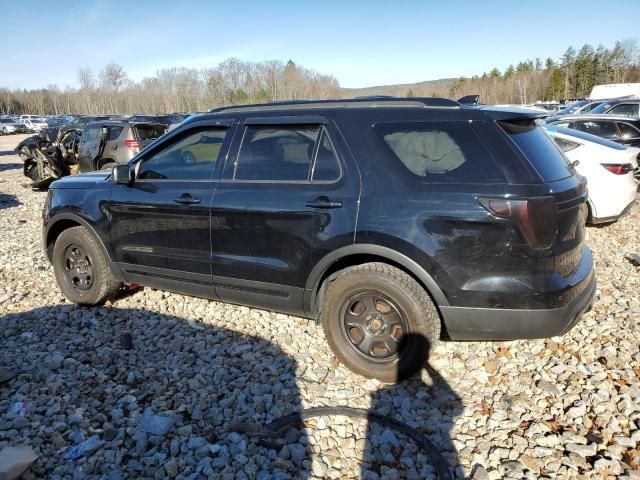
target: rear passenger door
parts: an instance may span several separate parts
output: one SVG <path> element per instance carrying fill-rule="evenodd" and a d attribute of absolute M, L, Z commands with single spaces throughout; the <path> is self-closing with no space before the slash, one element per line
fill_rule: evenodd
<path fill-rule="evenodd" d="M 78 149 L 78 160 L 80 171 L 85 172 L 94 170 L 95 168 L 93 161 L 98 150 L 100 142 L 99 137 L 101 133 L 101 125 L 97 124 L 90 124 L 85 128 L 83 130 Z"/>
<path fill-rule="evenodd" d="M 304 292 L 307 279 L 316 261 L 331 250 L 353 242 L 360 182 L 358 172 L 347 153 L 337 128 L 323 117 L 289 117 L 245 119 L 238 129 L 232 150 L 226 161 L 222 180 L 214 195 L 212 203 L 212 233 L 214 282 L 218 296 L 223 300 L 298 314 L 302 313 Z"/>

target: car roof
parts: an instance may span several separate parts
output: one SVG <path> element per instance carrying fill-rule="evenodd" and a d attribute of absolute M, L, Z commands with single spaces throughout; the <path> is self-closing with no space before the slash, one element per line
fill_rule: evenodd
<path fill-rule="evenodd" d="M 551 121 L 555 122 L 569 120 L 598 120 L 621 121 L 627 121 L 636 122 L 640 121 L 640 119 L 636 117 L 627 116 L 623 115 L 603 114 L 578 114 L 574 115 L 565 115 L 555 118 Z"/>

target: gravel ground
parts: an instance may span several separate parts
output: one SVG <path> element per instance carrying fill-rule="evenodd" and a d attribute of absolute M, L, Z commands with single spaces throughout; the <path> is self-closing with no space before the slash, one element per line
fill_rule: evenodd
<path fill-rule="evenodd" d="M 421 377 L 391 386 L 357 377 L 337 362 L 330 353 L 319 325 L 304 319 L 148 289 L 130 293 L 101 308 L 80 308 L 65 302 L 40 247 L 41 207 L 46 194 L 25 188 L 19 158 L 10 151 L 22 137 L 0 137 L 0 365 L 21 370 L 22 374 L 0 388 L 0 449 L 9 445 L 29 445 L 40 456 L 23 478 L 283 478 L 434 478 L 427 456 L 399 432 L 341 417 L 321 417 L 265 447 L 230 429 L 235 422 L 265 422 L 305 407 L 329 405 L 367 408 L 397 418 L 427 434 L 448 459 L 459 478 L 640 478 L 640 269 L 623 258 L 626 253 L 640 252 L 640 207 L 618 223 L 587 230 L 596 263 L 599 285 L 594 309 L 567 335 L 544 341 L 441 343 L 431 352 L 428 370 Z"/>

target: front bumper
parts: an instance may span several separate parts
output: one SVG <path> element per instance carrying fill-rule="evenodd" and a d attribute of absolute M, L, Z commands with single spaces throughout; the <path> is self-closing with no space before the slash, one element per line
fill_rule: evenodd
<path fill-rule="evenodd" d="M 446 306 L 441 306 L 440 309 L 448 335 L 453 340 L 507 340 L 545 338 L 564 334 L 577 324 L 582 314 L 591 309 L 596 289 L 596 280 L 590 256 L 588 273 L 562 294 L 568 301 L 563 307 L 544 309 L 527 309 L 481 308 Z"/>

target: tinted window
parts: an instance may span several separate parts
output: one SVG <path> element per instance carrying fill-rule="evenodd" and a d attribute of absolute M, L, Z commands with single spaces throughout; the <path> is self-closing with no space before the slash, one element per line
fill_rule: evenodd
<path fill-rule="evenodd" d="M 600 121 L 583 121 L 579 122 L 580 128 L 583 131 L 587 133 L 605 138 L 614 138 L 618 137 L 618 131 L 616 126 L 614 122 Z"/>
<path fill-rule="evenodd" d="M 380 124 L 374 128 L 388 148 L 388 152 L 400 161 L 409 172 L 429 182 L 438 183 L 493 183 L 505 181 L 503 174 L 469 123 L 453 122 L 430 123 Z"/>
<path fill-rule="evenodd" d="M 125 128 L 122 126 L 114 126 L 109 128 L 109 136 L 108 140 L 111 141 L 117 139 L 120 135 L 122 131 Z"/>
<path fill-rule="evenodd" d="M 529 121 L 519 121 L 509 122 L 505 121 L 499 123 L 531 163 L 538 172 L 544 181 L 549 182 L 559 180 L 571 176 L 572 172 L 569 170 L 569 166 L 564 156 L 545 132 L 533 122 Z"/>
<path fill-rule="evenodd" d="M 600 105 L 602 104 L 598 102 L 597 102 L 585 106 L 580 112 L 580 113 L 584 113 L 591 112 Z"/>
<path fill-rule="evenodd" d="M 141 124 L 139 125 L 134 125 L 133 128 L 136 139 L 141 141 L 148 140 L 152 140 L 157 138 L 163 135 L 166 131 L 166 126 L 162 125 L 149 125 Z"/>
<path fill-rule="evenodd" d="M 633 116 L 638 116 L 638 104 L 621 104 L 614 107 L 606 113 L 613 114 Z"/>
<path fill-rule="evenodd" d="M 144 179 L 206 180 L 211 177 L 215 163 L 218 158 L 226 133 L 226 128 L 199 130 L 182 136 L 171 145 L 145 160 L 140 167 L 137 178 Z"/>
<path fill-rule="evenodd" d="M 608 102 L 604 102 L 599 105 L 591 110 L 590 113 L 594 114 L 598 114 L 606 112 L 612 105 L 612 104 Z"/>
<path fill-rule="evenodd" d="M 332 144 L 326 131 L 323 129 L 320 141 L 316 155 L 312 178 L 315 181 L 330 181 L 338 179 L 340 176 L 340 168 L 336 154 Z"/>
<path fill-rule="evenodd" d="M 320 131 L 318 126 L 275 127 L 271 126 L 248 126 L 245 131 L 240 150 L 235 166 L 234 179 L 240 180 L 308 181 L 310 167 L 315 145 Z"/>
<path fill-rule="evenodd" d="M 640 137 L 640 133 L 637 129 L 630 125 L 625 123 L 617 123 L 619 130 L 620 128 L 620 133 L 624 139 L 638 138 Z"/>

